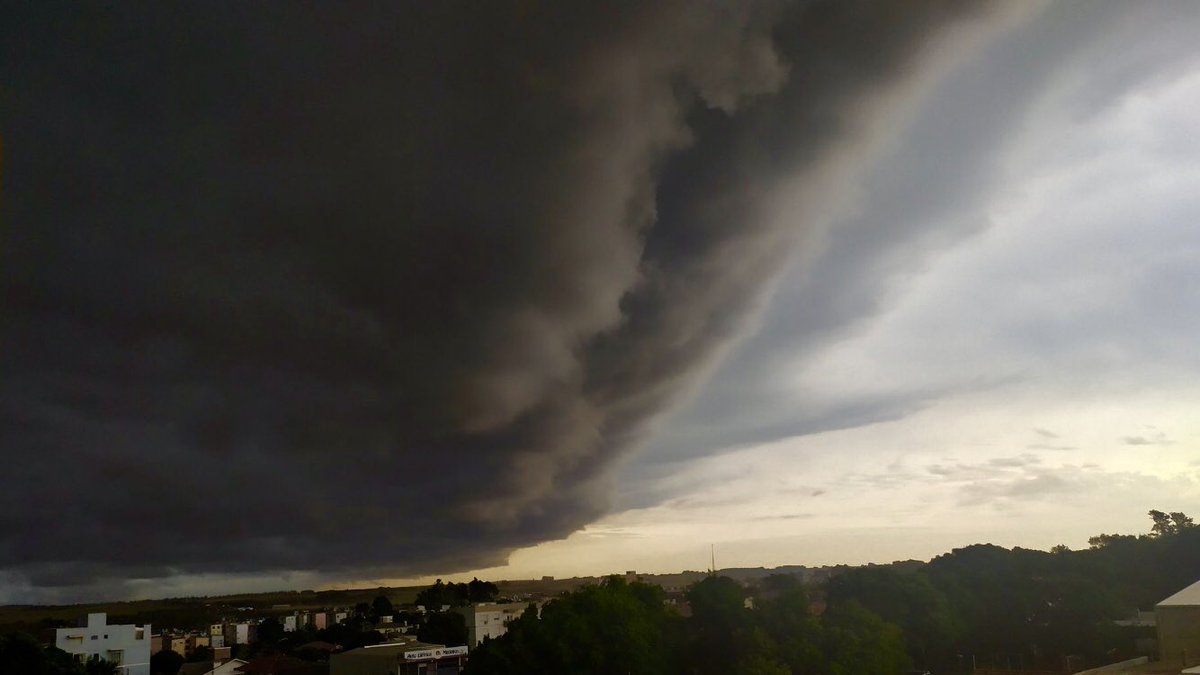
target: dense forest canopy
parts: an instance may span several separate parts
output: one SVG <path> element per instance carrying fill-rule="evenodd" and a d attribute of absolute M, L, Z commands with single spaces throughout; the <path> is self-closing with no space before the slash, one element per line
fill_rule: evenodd
<path fill-rule="evenodd" d="M 790 576 L 772 576 L 746 587 L 726 577 L 712 576 L 692 586 L 688 593 L 689 617 L 670 610 L 659 587 L 615 578 L 548 602 L 540 614 L 531 608 L 499 639 L 487 642 L 471 655 L 470 673 L 562 672 L 805 673 L 828 675 L 894 675 L 914 667 L 939 673 L 966 673 L 986 662 L 1059 670 L 1065 664 L 1096 666 L 1138 653 L 1138 639 L 1153 636 L 1153 630 L 1114 623 L 1154 604 L 1200 577 L 1200 531 L 1185 514 L 1151 510 L 1152 530 L 1144 535 L 1098 535 L 1088 550 L 1074 551 L 1059 545 L 1050 552 L 981 544 L 956 549 L 923 565 L 849 567 L 823 585 L 809 589 Z"/>

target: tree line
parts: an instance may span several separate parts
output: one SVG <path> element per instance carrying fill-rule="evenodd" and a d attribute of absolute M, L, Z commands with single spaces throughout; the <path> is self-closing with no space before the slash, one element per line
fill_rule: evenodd
<path fill-rule="evenodd" d="M 472 675 L 542 672 L 655 674 L 660 673 L 713 673 L 755 675 L 819 672 L 840 675 L 888 675 L 905 672 L 910 665 L 901 630 L 855 602 L 849 602 L 818 615 L 811 610 L 812 601 L 806 588 L 794 576 L 776 575 L 764 579 L 752 590 L 727 577 L 712 575 L 694 584 L 687 592 L 688 616 L 672 610 L 661 587 L 615 576 L 550 601 L 540 610 L 531 605 L 499 639 L 485 641 L 471 653 L 466 672 Z"/>
<path fill-rule="evenodd" d="M 1196 581 L 1200 570 L 1200 531 L 1186 514 L 1151 510 L 1152 531 L 1143 535 L 1097 535 L 1085 551 L 1056 546 L 1051 552 L 982 544 L 956 549 L 923 565 L 893 565 L 846 568 L 822 585 L 807 589 L 792 577 L 775 576 L 747 588 L 730 579 L 713 575 L 688 590 L 689 617 L 673 611 L 659 587 L 614 577 L 550 601 L 539 612 L 533 607 L 512 623 L 507 634 L 474 650 L 468 665 L 470 675 L 530 672 L 620 673 L 791 673 L 817 675 L 899 675 L 913 668 L 943 674 L 970 673 L 975 665 L 1081 670 L 1137 655 L 1139 638 L 1153 637 L 1153 629 L 1114 623 Z"/>

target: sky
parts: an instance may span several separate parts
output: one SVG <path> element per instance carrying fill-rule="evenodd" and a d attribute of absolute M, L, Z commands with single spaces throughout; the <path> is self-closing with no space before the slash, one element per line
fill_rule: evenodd
<path fill-rule="evenodd" d="M 967 544 L 1082 548 L 1095 533 L 1148 531 L 1147 509 L 1200 513 L 1200 203 L 1200 49 L 1200 9 L 1190 2 L 645 2 L 629 8 L 532 2 L 378 6 L 140 4 L 24 7 L 0 28 L 0 299 L 0 602 L 55 602 L 427 581 L 435 577 L 497 579 L 705 569 L 714 551 L 719 567 L 846 564 L 928 558 Z"/>

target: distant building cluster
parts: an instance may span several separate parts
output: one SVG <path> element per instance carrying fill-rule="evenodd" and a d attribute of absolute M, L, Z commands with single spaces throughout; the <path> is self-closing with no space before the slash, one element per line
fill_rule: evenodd
<path fill-rule="evenodd" d="M 259 641 L 261 627 L 269 618 L 277 621 L 286 635 L 309 628 L 320 630 L 342 623 L 353 615 L 350 608 L 317 611 L 297 610 L 285 615 L 273 613 L 268 616 L 213 623 L 200 630 L 163 629 L 160 633 L 152 633 L 150 625 L 110 625 L 105 613 L 88 614 L 78 627 L 57 629 L 54 644 L 82 663 L 97 658 L 116 664 L 119 675 L 151 675 L 151 656 L 161 651 L 170 651 L 189 661 L 201 648 L 211 650 L 211 660 L 185 663 L 179 675 L 246 675 L 263 672 L 328 673 L 332 675 L 399 675 L 423 673 L 457 673 L 464 667 L 468 651 L 484 640 L 498 638 L 506 632 L 509 622 L 521 615 L 532 602 L 477 603 L 451 610 L 462 615 L 468 632 L 468 643 L 464 645 L 445 645 L 420 642 L 413 633 L 415 626 L 403 621 L 397 622 L 394 615 L 382 615 L 370 627 L 382 636 L 384 643 L 342 652 L 341 646 L 320 642 L 309 645 L 328 654 L 328 660 L 317 665 L 278 654 L 272 654 L 248 661 L 234 656 L 237 645 L 251 645 Z M 425 607 L 413 606 L 411 611 L 424 612 Z M 249 612 L 254 608 L 238 608 Z"/>

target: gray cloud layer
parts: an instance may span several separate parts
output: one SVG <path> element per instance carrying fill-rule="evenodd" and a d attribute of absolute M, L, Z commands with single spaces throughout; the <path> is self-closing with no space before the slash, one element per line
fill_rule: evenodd
<path fill-rule="evenodd" d="M 769 214 L 771 192 L 799 174 L 817 173 L 859 129 L 863 100 L 894 83 L 937 30 L 978 12 L 971 2 L 876 3 L 839 1 L 790 4 L 659 3 L 616 12 L 609 5 L 434 3 L 392 7 L 122 4 L 57 11 L 36 3 L 8 13 L 0 33 L 0 130 L 4 135 L 3 350 L 0 354 L 0 569 L 42 588 L 184 573 L 314 570 L 332 576 L 407 574 L 495 564 L 514 547 L 564 535 L 606 510 L 610 465 L 645 434 L 646 423 L 696 383 L 740 330 L 806 225 Z"/>
<path fill-rule="evenodd" d="M 751 443 L 902 418 L 938 398 L 1003 384 L 1026 375 L 1020 372 L 977 375 L 979 361 L 943 367 L 961 373 L 927 381 L 867 382 L 852 398 L 835 400 L 824 391 L 797 391 L 798 369 L 890 310 L 907 286 L 940 255 L 992 227 L 987 201 L 1004 181 L 1002 164 L 1007 145 L 1029 120 L 1047 87 L 1063 68 L 1083 67 L 1088 75 L 1071 98 L 1081 123 L 1155 75 L 1161 76 L 1189 65 L 1194 51 L 1195 7 L 1187 2 L 1136 6 L 1115 2 L 1054 3 L 1037 20 L 1004 37 L 946 81 L 906 132 L 900 149 L 879 161 L 863 180 L 863 194 L 857 212 L 832 226 L 825 247 L 806 264 L 793 267 L 782 281 L 761 329 L 731 354 L 697 400 L 677 416 L 635 468 L 639 474 L 671 473 L 674 462 Z M 1079 347 L 1084 330 L 1059 331 L 1026 317 L 1026 325 L 1004 325 L 1001 337 L 1019 350 L 1051 359 Z M 1171 303 L 1175 296 L 1165 284 L 1153 287 L 1139 308 Z M 653 502 L 662 496 L 634 491 L 627 497 L 631 506 Z M 1113 330 L 1112 316 L 1103 312 L 1090 334 Z M 1029 260 L 1030 269 L 1050 269 L 1060 261 Z M 1149 351 L 1150 342 L 1122 337 L 1142 351 Z M 955 307 L 946 314 L 960 318 L 975 308 Z M 1154 41 L 1139 41 L 1135 35 L 1155 35 Z M 1048 440 L 1055 434 L 1038 430 Z"/>

